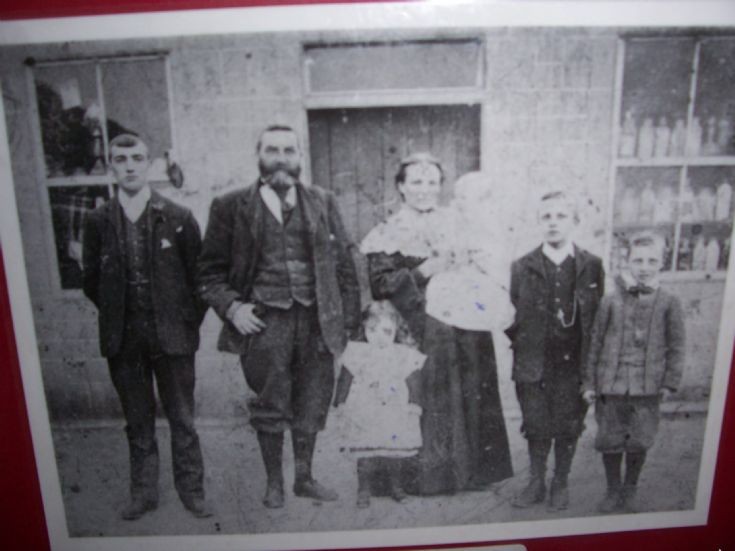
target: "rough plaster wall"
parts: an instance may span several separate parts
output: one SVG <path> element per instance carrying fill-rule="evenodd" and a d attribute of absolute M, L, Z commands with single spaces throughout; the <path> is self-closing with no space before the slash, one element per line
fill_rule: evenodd
<path fill-rule="evenodd" d="M 272 122 L 293 124 L 306 138 L 300 63 L 300 35 L 260 36 L 250 35 L 159 40 L 68 45 L 5 50 L 2 54 L 3 95 L 10 133 L 14 176 L 44 378 L 51 417 L 57 420 L 91 419 L 121 415 L 104 360 L 98 357 L 96 315 L 89 302 L 74 293 L 62 295 L 52 289 L 52 250 L 47 243 L 50 225 L 39 206 L 44 199 L 37 179 L 34 143 L 22 60 L 30 54 L 38 58 L 115 54 L 165 49 L 170 51 L 175 139 L 187 181 L 183 192 L 174 197 L 192 209 L 204 229 L 211 197 L 254 181 L 257 174 L 254 151 L 259 129 Z M 520 215 L 515 245 L 519 255 L 537 243 L 531 200 L 542 187 L 561 183 L 582 193 L 582 219 L 577 238 L 583 246 L 601 254 L 604 249 L 616 36 L 611 30 L 493 30 L 486 34 L 487 95 L 484 104 L 483 164 L 505 191 L 513 189 L 507 205 Z M 216 352 L 215 342 L 220 323 L 210 310 L 202 327 L 202 344 L 198 356 L 196 397 L 200 416 L 227 419 L 244 414 L 245 386 L 236 357 Z M 709 385 L 723 285 L 717 281 L 704 284 L 676 284 L 685 303 L 692 351 L 685 381 L 691 395 L 705 394 Z M 512 407 L 516 400 L 507 394 L 503 403 Z"/>

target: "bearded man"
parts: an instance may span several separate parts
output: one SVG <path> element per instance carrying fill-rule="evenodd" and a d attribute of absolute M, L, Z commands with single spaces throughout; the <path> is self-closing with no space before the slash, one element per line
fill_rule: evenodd
<path fill-rule="evenodd" d="M 213 200 L 197 272 L 198 292 L 224 322 L 218 345 L 219 350 L 239 354 L 246 382 L 256 395 L 249 403 L 250 422 L 256 430 L 267 477 L 264 505 L 270 509 L 284 506 L 282 459 L 284 431 L 291 430 L 295 466 L 294 495 L 322 501 L 336 501 L 337 493 L 319 483 L 312 477 L 311 468 L 317 433 L 324 428 L 334 385 L 334 358 L 343 351 L 348 335 L 358 327 L 360 310 L 359 287 L 349 241 L 333 193 L 315 186 L 305 186 L 299 181 L 302 159 L 298 136 L 290 126 L 271 125 L 262 132 L 256 148 L 260 178 L 246 189 L 235 191 Z"/>

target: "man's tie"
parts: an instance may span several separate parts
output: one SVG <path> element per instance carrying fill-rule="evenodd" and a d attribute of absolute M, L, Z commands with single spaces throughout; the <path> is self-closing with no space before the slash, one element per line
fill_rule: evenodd
<path fill-rule="evenodd" d="M 628 288 L 628 291 L 635 296 L 644 295 L 653 293 L 655 289 L 651 287 L 646 286 L 642 284 L 638 284 L 632 286 Z"/>

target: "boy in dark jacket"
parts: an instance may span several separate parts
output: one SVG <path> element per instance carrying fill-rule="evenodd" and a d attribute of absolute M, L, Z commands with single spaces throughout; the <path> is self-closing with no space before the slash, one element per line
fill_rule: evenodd
<path fill-rule="evenodd" d="M 658 274 L 663 264 L 664 242 L 661 236 L 648 232 L 634 235 L 631 239 L 628 261 L 629 273 L 620 278 L 615 292 L 603 298 L 594 322 L 586 368 L 584 399 L 589 403 L 595 402 L 595 411 L 598 427 L 595 448 L 601 452 L 607 480 L 607 493 L 597 509 L 606 514 L 617 511 L 633 512 L 637 481 L 646 457 L 646 451 L 652 444 L 658 427 L 660 399 L 665 399 L 677 388 L 682 374 L 685 351 L 685 331 L 682 309 L 678 298 L 659 287 Z M 623 453 L 626 465 L 625 480 L 620 480 Z"/>
<path fill-rule="evenodd" d="M 547 457 L 554 442 L 555 470 L 550 489 L 549 508 L 558 510 L 567 509 L 569 501 L 567 481 L 577 440 L 584 427 L 583 421 L 587 407 L 581 396 L 582 366 L 589 340 L 589 333 L 604 285 L 604 272 L 600 258 L 574 245 L 570 236 L 579 219 L 573 200 L 564 191 L 555 191 L 542 196 L 538 217 L 544 236 L 544 244 L 514 262 L 511 269 L 511 299 L 516 309 L 515 321 L 507 331 L 514 354 L 513 375 L 523 418 L 522 430 L 527 439 L 530 459 L 530 479 L 528 485 L 513 500 L 513 506 L 524 508 L 544 501 L 546 494 L 545 476 Z"/>

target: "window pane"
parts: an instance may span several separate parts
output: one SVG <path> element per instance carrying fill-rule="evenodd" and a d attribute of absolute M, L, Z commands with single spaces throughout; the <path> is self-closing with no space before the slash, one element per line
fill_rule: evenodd
<path fill-rule="evenodd" d="M 627 242 L 631 235 L 641 230 L 652 230 L 665 238 L 667 246 L 664 262 L 664 270 L 670 270 L 672 265 L 675 227 L 678 215 L 678 195 L 680 176 L 680 168 L 631 168 L 618 170 L 614 208 L 614 241 L 612 263 L 615 272 L 625 267 L 625 259 L 627 255 Z"/>
<path fill-rule="evenodd" d="M 691 81 L 691 75 L 694 53 L 694 41 L 689 38 L 666 38 L 662 39 L 634 39 L 626 43 L 622 98 L 620 156 L 645 158 L 683 156 L 686 137 L 686 123 Z"/>
<path fill-rule="evenodd" d="M 84 221 L 89 212 L 106 201 L 109 197 L 109 191 L 107 186 L 71 186 L 67 187 L 55 187 L 49 188 L 49 195 L 60 279 L 62 289 L 72 289 L 81 288 L 82 264 L 82 245 Z"/>
<path fill-rule="evenodd" d="M 382 90 L 401 90 L 423 88 L 449 88 L 477 86 L 477 78 L 480 59 L 480 42 L 472 40 L 461 41 L 389 44 L 375 44 L 307 47 L 306 51 L 310 82 L 310 91 L 315 92 Z"/>
<path fill-rule="evenodd" d="M 686 192 L 688 202 L 692 206 L 682 205 L 682 221 L 681 236 L 682 246 L 691 252 L 689 256 L 679 260 L 678 269 L 710 272 L 727 269 L 727 260 L 729 255 L 733 208 L 732 203 L 732 187 L 735 182 L 735 167 L 693 167 L 688 170 L 690 192 Z M 687 206 L 686 214 L 683 210 Z"/>
<path fill-rule="evenodd" d="M 99 100 L 97 94 L 95 69 L 93 63 L 81 63 L 38 67 L 34 72 L 47 177 L 54 177 L 85 174 L 103 171 L 105 167 L 95 166 L 99 151 L 94 151 L 101 145 L 100 136 L 95 136 L 90 116 L 99 112 Z"/>
<path fill-rule="evenodd" d="M 169 111 L 168 89 L 166 80 L 165 63 L 163 59 L 130 60 L 106 62 L 102 64 L 102 79 L 106 113 L 108 120 L 108 139 L 124 132 L 132 132 L 140 136 L 148 145 L 151 159 L 162 158 L 165 151 L 172 147 L 171 129 Z"/>
<path fill-rule="evenodd" d="M 735 98 L 732 93 L 735 88 L 735 39 L 710 39 L 703 42 L 700 51 L 700 55 L 695 112 L 703 126 L 701 155 L 731 155 L 735 153 L 735 143 L 733 143 L 733 122 L 735 122 Z"/>

